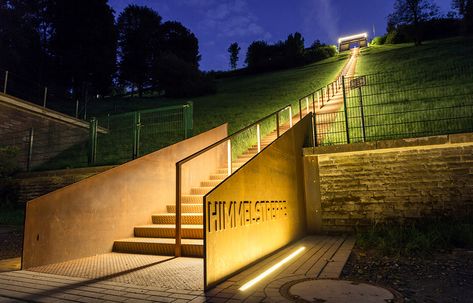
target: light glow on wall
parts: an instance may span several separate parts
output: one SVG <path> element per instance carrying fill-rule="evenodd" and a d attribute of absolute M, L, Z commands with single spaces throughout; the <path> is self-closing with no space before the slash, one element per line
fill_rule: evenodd
<path fill-rule="evenodd" d="M 357 39 L 364 38 L 368 38 L 368 34 L 366 33 L 362 33 L 360 34 L 344 37 L 339 38 L 338 41 L 339 44 L 346 41 Z"/>
<path fill-rule="evenodd" d="M 244 291 L 250 288 L 257 283 L 275 271 L 294 258 L 306 249 L 305 247 L 301 247 L 295 251 L 285 258 L 262 273 L 239 288 L 240 291 Z"/>

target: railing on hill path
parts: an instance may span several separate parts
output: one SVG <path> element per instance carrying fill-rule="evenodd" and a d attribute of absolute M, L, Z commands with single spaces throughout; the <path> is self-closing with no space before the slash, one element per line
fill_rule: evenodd
<path fill-rule="evenodd" d="M 288 105 L 261 119 L 223 139 L 176 163 L 176 224 L 176 233 L 175 254 L 177 257 L 181 256 L 182 224 L 182 197 L 183 195 L 182 172 L 184 165 L 188 164 L 192 161 L 207 153 L 220 147 L 226 147 L 226 164 L 227 176 L 230 176 L 233 172 L 233 157 L 232 146 L 236 145 L 231 141 L 243 134 L 252 130 L 256 130 L 256 137 L 255 139 L 257 151 L 255 156 L 262 151 L 262 138 L 265 134 L 276 130 L 276 139 L 281 135 L 281 124 L 283 120 L 280 115 L 284 112 L 288 111 L 288 118 L 289 128 L 292 127 L 292 105 Z M 269 122 L 274 124 L 272 126 L 262 127 L 263 124 Z M 251 143 L 245 142 L 246 144 L 245 148 L 247 149 L 254 145 Z"/>
<path fill-rule="evenodd" d="M 17 150 L 19 168 L 26 171 L 35 170 L 47 170 L 121 164 L 152 152 L 190 137 L 193 131 L 193 105 L 191 101 L 187 104 L 116 115 L 108 115 L 103 118 L 92 118 L 88 127 L 83 127 L 51 123 L 48 125 L 38 126 L 18 132 L 5 132 L 0 129 L 0 147 L 11 147 Z"/>
<path fill-rule="evenodd" d="M 315 145 L 332 145 L 381 140 L 409 138 L 469 132 L 473 132 L 473 64 L 440 68 L 434 67 L 430 70 L 416 71 L 394 70 L 386 72 L 352 77 L 342 77 L 343 106 L 335 112 L 314 114 L 314 121 L 316 137 Z M 313 109 L 317 108 L 312 104 Z"/>

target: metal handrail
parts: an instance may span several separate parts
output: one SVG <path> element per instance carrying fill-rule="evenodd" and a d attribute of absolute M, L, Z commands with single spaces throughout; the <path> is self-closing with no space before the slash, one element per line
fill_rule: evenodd
<path fill-rule="evenodd" d="M 260 124 L 269 118 L 276 116 L 276 126 L 277 136 L 279 139 L 280 133 L 280 113 L 289 109 L 290 125 L 292 128 L 292 106 L 290 103 L 276 111 L 258 120 L 250 125 L 245 127 L 221 140 L 191 155 L 176 163 L 176 208 L 175 210 L 176 214 L 175 251 L 175 256 L 180 257 L 182 252 L 181 248 L 182 236 L 182 211 L 181 207 L 182 189 L 181 183 L 182 179 L 182 166 L 190 161 L 215 148 L 227 142 L 228 146 L 228 175 L 232 175 L 232 163 L 231 140 L 238 135 L 256 126 L 257 128 L 258 154 L 261 150 Z"/>

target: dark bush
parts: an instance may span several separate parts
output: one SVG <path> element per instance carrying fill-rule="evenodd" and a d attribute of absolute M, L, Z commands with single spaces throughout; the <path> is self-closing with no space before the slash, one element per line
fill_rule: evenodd
<path fill-rule="evenodd" d="M 431 40 L 442 39 L 446 38 L 453 37 L 460 35 L 462 30 L 462 21 L 458 19 L 445 18 L 441 19 L 434 19 L 424 22 L 420 26 L 420 30 L 421 40 Z M 410 42 L 415 42 L 415 30 L 414 26 L 410 25 L 402 25 L 397 27 L 388 33 L 385 43 L 388 44 L 396 44 Z"/>
<path fill-rule="evenodd" d="M 383 35 L 385 36 L 380 36 L 373 38 L 372 42 L 371 40 L 371 45 L 381 45 L 385 44 L 387 36 L 388 35 Z"/>
<path fill-rule="evenodd" d="M 215 93 L 216 89 L 216 86 L 213 79 L 210 75 L 202 73 L 196 66 L 179 58 L 175 55 L 171 53 L 163 55 L 158 64 L 159 78 L 159 87 L 165 90 L 165 95 L 169 97 L 192 97 L 201 96 L 206 94 Z"/>

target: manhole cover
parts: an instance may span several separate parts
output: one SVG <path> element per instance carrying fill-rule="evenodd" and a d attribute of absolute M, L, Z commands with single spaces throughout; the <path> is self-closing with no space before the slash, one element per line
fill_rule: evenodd
<path fill-rule="evenodd" d="M 292 300 L 299 302 L 336 303 L 376 303 L 397 302 L 401 302 L 398 295 L 384 288 L 364 283 L 359 283 L 350 281 L 336 280 L 306 280 L 293 284 L 288 290 L 288 294 Z"/>

